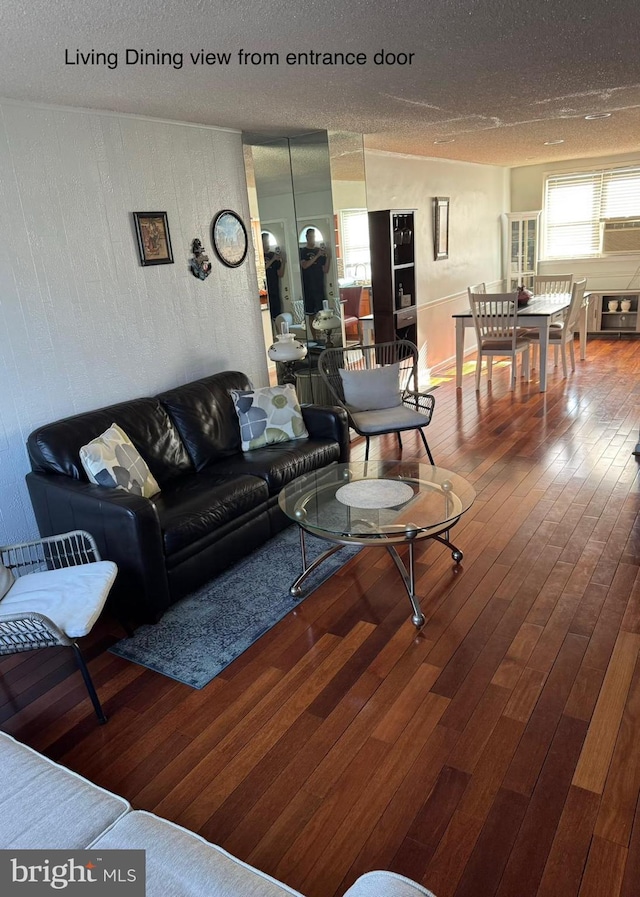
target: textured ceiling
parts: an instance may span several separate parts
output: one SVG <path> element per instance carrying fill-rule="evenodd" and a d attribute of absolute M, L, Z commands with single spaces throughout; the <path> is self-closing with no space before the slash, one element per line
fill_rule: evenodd
<path fill-rule="evenodd" d="M 1 0 L 0 13 L 3 52 L 0 56 L 0 97 L 118 111 L 274 134 L 324 129 L 365 133 L 367 146 L 385 150 L 510 166 L 636 151 L 640 142 L 640 7 L 636 0 L 535 0 L 351 0 L 338 9 L 288 0 L 216 0 L 138 0 L 83 0 Z M 366 65 L 287 65 L 286 53 L 329 53 L 367 53 Z M 414 54 L 410 65 L 375 65 L 374 54 L 384 49 L 387 53 Z M 230 64 L 200 64 L 198 53 L 230 53 Z M 82 64 L 79 53 L 91 58 L 109 52 L 108 64 Z M 259 54 L 263 64 L 240 63 L 237 51 Z M 611 112 L 605 120 L 585 121 L 585 114 Z M 279 65 L 264 63 L 264 54 L 279 54 Z M 142 64 L 140 52 L 152 54 Z"/>

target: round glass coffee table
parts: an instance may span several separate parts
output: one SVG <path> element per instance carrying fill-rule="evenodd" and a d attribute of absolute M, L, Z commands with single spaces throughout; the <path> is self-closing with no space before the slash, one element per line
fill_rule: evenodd
<path fill-rule="evenodd" d="M 290 588 L 293 597 L 300 597 L 304 580 L 325 560 L 346 544 L 382 547 L 389 551 L 399 571 L 411 602 L 413 624 L 419 628 L 425 621 L 415 589 L 414 543 L 420 539 L 434 539 L 450 548 L 456 565 L 464 555 L 449 539 L 450 530 L 471 506 L 475 498 L 475 491 L 464 478 L 448 470 L 420 462 L 370 461 L 361 463 L 336 464 L 297 478 L 284 488 L 279 495 L 279 505 L 284 513 L 299 524 L 303 571 Z M 334 544 L 309 564 L 307 560 L 305 533 L 313 534 Z M 408 544 L 408 570 L 395 547 L 400 544 Z"/>

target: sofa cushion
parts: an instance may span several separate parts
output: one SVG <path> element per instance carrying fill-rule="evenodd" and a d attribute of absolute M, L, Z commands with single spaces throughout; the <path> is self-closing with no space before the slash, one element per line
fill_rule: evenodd
<path fill-rule="evenodd" d="M 154 398 L 141 398 L 81 414 L 39 427 L 30 434 L 27 445 L 33 470 L 37 472 L 58 473 L 86 481 L 87 477 L 80 461 L 79 453 L 81 446 L 89 442 L 108 428 L 114 422 L 125 431 L 138 451 L 146 461 L 153 475 L 161 486 L 193 469 L 189 456 L 176 428 L 164 407 Z"/>
<path fill-rule="evenodd" d="M 162 393 L 156 397 L 167 410 L 180 434 L 195 467 L 199 471 L 215 461 L 240 451 L 240 428 L 230 393 L 232 389 L 244 390 L 251 389 L 251 382 L 244 373 L 231 371 L 219 373 Z"/>
<path fill-rule="evenodd" d="M 87 847 L 102 831 L 128 812 L 130 806 L 127 801 L 104 790 L 15 740 L 5 733 L 0 733 L 2 784 L 0 791 L 0 843 L 3 849 L 82 849 Z"/>
<path fill-rule="evenodd" d="M 125 848 L 146 850 L 146 883 L 148 896 L 161 895 L 165 897 L 284 897 L 302 897 L 299 893 L 234 857 L 222 849 L 180 826 L 144 811 L 132 811 L 96 840 L 92 847 L 106 850 Z"/>
<path fill-rule="evenodd" d="M 197 542 L 251 510 L 260 506 L 268 499 L 268 489 L 264 480 L 254 476 L 238 475 L 231 478 L 216 467 L 211 470 L 204 471 L 173 483 L 171 487 L 163 491 L 154 501 L 163 537 L 165 555 L 171 555 Z"/>
<path fill-rule="evenodd" d="M 151 473 L 146 463 L 125 432 L 114 423 L 109 428 L 86 445 L 80 447 L 80 460 L 91 483 L 111 488 L 116 488 L 149 498 L 157 494 L 160 490 L 157 482 Z"/>
<path fill-rule="evenodd" d="M 436 897 L 432 892 L 416 882 L 394 872 L 376 870 L 364 874 L 345 892 L 344 897 L 394 897 Z"/>
<path fill-rule="evenodd" d="M 340 445 L 332 440 L 308 439 L 274 444 L 219 461 L 215 466 L 215 471 L 231 476 L 246 474 L 262 478 L 267 484 L 271 495 L 277 495 L 282 488 L 298 476 L 311 472 L 329 464 L 340 460 Z"/>
<path fill-rule="evenodd" d="M 305 426 L 295 388 L 290 383 L 266 388 L 247 390 L 232 390 L 231 393 L 240 426 L 242 451 L 249 451 L 271 444 L 286 442 L 293 439 L 307 438 L 309 434 Z"/>

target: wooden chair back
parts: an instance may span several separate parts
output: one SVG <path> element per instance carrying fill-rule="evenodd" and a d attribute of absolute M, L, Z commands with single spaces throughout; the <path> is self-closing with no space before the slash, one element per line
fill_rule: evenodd
<path fill-rule="evenodd" d="M 583 304 L 586 285 L 586 278 L 574 283 L 572 289 L 571 301 L 567 315 L 564 329 L 568 339 L 571 338 L 575 332 L 579 329 L 579 325 L 581 309 Z"/>
<path fill-rule="evenodd" d="M 467 288 L 469 299 L 474 294 L 486 294 L 486 282 L 483 282 L 470 286 Z"/>
<path fill-rule="evenodd" d="M 558 274 L 556 275 L 535 275 L 533 278 L 533 290 L 534 296 L 545 295 L 566 294 L 570 294 L 572 290 L 574 274 Z"/>
<path fill-rule="evenodd" d="M 355 319 L 359 319 L 361 312 L 360 304 L 361 305 L 363 289 L 362 286 L 342 287 L 339 291 L 340 297 L 340 301 L 344 303 L 344 311 L 345 323 L 350 318 Z"/>
<path fill-rule="evenodd" d="M 517 303 L 515 293 L 489 294 L 470 294 L 470 305 L 475 327 L 479 347 L 483 346 L 487 341 L 503 341 L 507 350 L 510 343 L 515 348 L 516 338 L 516 331 Z"/>

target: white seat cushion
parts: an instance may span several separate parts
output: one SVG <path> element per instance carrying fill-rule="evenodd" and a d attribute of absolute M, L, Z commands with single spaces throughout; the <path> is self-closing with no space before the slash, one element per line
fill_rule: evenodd
<path fill-rule="evenodd" d="M 70 638 L 82 637 L 90 631 L 101 612 L 117 572 L 117 566 L 112 561 L 102 561 L 61 569 L 34 573 L 18 577 L 0 603 L 0 614 L 40 613 L 52 620 Z"/>
<path fill-rule="evenodd" d="M 391 871 L 371 871 L 362 876 L 345 892 L 344 897 L 395 897 L 417 897 L 421 895 L 425 897 L 434 897 L 433 893 L 414 881 Z"/>
<path fill-rule="evenodd" d="M 2 787 L 0 791 L 0 843 L 3 849 L 40 849 L 75 850 L 87 848 L 105 829 L 130 810 L 129 803 L 52 761 L 4 733 L 0 733 L 0 767 L 2 771 Z"/>
<path fill-rule="evenodd" d="M 93 850 L 127 849 L 144 849 L 146 854 L 146 892 L 149 897 L 293 897 L 302 897 L 298 892 L 245 863 L 201 837 L 176 824 L 144 811 L 132 811 L 96 839 L 92 846 Z"/>

